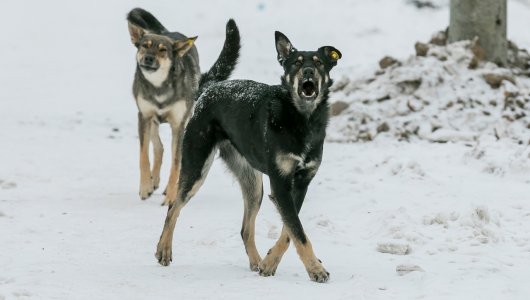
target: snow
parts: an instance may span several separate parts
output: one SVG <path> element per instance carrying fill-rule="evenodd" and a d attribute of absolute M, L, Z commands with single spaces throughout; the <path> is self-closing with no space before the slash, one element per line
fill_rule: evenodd
<path fill-rule="evenodd" d="M 206 2 L 94 1 L 6 1 L 2 23 L 4 31 L 0 79 L 1 100 L 0 195 L 0 299 L 303 299 L 471 299 L 527 299 L 530 292 L 530 209 L 529 196 L 530 150 L 527 144 L 519 145 L 509 132 L 498 141 L 492 134 L 440 144 L 416 137 L 402 143 L 389 133 L 367 143 L 326 143 L 322 165 L 310 187 L 300 216 L 317 255 L 331 275 L 329 284 L 311 283 L 293 247 L 288 250 L 274 277 L 264 278 L 248 270 L 248 260 L 239 234 L 243 209 L 239 187 L 217 158 L 202 189 L 182 212 L 175 231 L 172 266 L 159 266 L 153 256 L 166 214 L 160 189 L 152 198 L 142 202 L 138 195 L 138 147 L 136 108 L 131 94 L 135 52 L 128 35 L 124 14 L 137 5 L 151 11 L 169 28 L 200 37 L 197 41 L 203 71 L 213 63 L 222 47 L 226 20 L 233 16 L 240 27 L 243 45 L 240 63 L 233 77 L 278 84 L 281 73 L 274 47 L 274 29 L 284 32 L 298 49 L 313 49 L 330 44 L 340 49 L 344 56 L 331 75 L 338 81 L 347 76 L 352 82 L 373 76 L 380 58 L 388 54 L 403 62 L 410 58 L 415 41 L 427 41 L 433 33 L 447 26 L 447 1 L 436 1 L 440 9 L 418 9 L 404 0 L 337 0 L 323 5 L 322 1 L 214 1 Z M 256 241 L 262 257 L 280 235 L 281 221 L 272 203 L 265 197 L 257 220 Z M 522 48 L 530 48 L 530 2 L 509 0 L 509 36 Z M 405 255 L 378 252 L 379 244 L 406 247 Z M 329 136 L 340 136 L 340 118 L 332 121 Z M 167 181 L 170 151 L 166 151 L 161 182 Z M 163 125 L 162 135 L 166 150 L 170 148 L 170 129 Z M 482 125 L 490 119 L 482 116 L 465 124 Z M 331 99 L 340 100 L 343 94 L 335 92 Z M 413 67 L 405 76 L 420 70 Z"/>

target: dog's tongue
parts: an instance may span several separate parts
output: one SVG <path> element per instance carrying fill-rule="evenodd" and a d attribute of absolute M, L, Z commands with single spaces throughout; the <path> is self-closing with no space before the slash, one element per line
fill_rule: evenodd
<path fill-rule="evenodd" d="M 315 87 L 313 83 L 309 81 L 306 81 L 302 86 L 303 91 L 306 96 L 310 96 L 314 94 L 315 90 Z"/>

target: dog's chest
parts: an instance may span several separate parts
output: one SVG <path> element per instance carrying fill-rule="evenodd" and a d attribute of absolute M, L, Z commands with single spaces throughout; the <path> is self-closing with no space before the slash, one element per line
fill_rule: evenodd
<path fill-rule="evenodd" d="M 317 170 L 320 164 L 320 159 L 317 157 L 309 157 L 308 154 L 311 150 L 311 146 L 307 145 L 302 153 L 291 153 L 279 152 L 276 156 L 276 165 L 281 174 L 285 176 L 292 174 L 297 170 L 306 169 L 310 171 L 310 173 L 316 173 Z"/>
<path fill-rule="evenodd" d="M 170 70 L 171 68 L 171 62 L 168 60 L 163 60 L 160 65 L 159 69 L 154 72 L 149 72 L 142 70 L 141 69 L 142 74 L 147 81 L 148 81 L 154 86 L 158 88 L 161 87 L 164 82 L 168 79 Z"/>
<path fill-rule="evenodd" d="M 175 122 L 180 123 L 185 116 L 188 109 L 188 105 L 186 99 L 180 99 L 167 105 L 161 107 L 157 105 L 143 97 L 140 93 L 137 98 L 137 102 L 138 108 L 144 117 L 152 117 L 156 116 L 166 121 Z M 160 96 L 156 96 L 152 97 L 159 103 L 162 103 L 168 100 L 172 95 L 173 95 L 171 91 L 171 96 L 164 94 Z"/>

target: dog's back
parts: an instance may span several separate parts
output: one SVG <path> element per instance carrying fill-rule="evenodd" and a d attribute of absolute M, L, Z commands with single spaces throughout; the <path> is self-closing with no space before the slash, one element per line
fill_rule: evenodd
<path fill-rule="evenodd" d="M 309 127 L 318 128 L 324 128 L 327 121 L 327 106 L 319 107 L 313 116 L 311 122 L 307 122 L 297 111 L 287 90 L 279 85 L 269 85 L 249 80 L 231 80 L 214 84 L 204 91 L 198 100 L 192 122 L 200 126 L 209 126 L 216 132 L 216 143 L 228 138 L 233 145 L 249 162 L 255 168 L 264 173 L 269 173 L 269 167 L 265 162 L 269 161 L 265 149 L 275 150 L 275 146 L 281 146 L 282 150 L 296 153 L 302 151 L 304 146 L 309 142 L 303 139 L 308 137 L 307 132 L 313 130 Z M 282 145 L 274 145 L 268 144 L 267 136 L 271 134 L 268 130 L 273 131 L 276 137 L 280 139 Z M 322 140 L 324 132 L 313 132 Z"/>

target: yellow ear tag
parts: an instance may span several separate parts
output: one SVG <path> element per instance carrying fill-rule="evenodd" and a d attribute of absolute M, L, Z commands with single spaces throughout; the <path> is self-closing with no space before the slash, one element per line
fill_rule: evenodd
<path fill-rule="evenodd" d="M 195 40 L 189 39 L 188 40 L 188 45 L 191 46 L 193 45 L 194 41 Z"/>
<path fill-rule="evenodd" d="M 339 58 L 339 54 L 335 51 L 331 51 L 330 53 L 330 57 L 334 60 L 338 60 Z"/>

